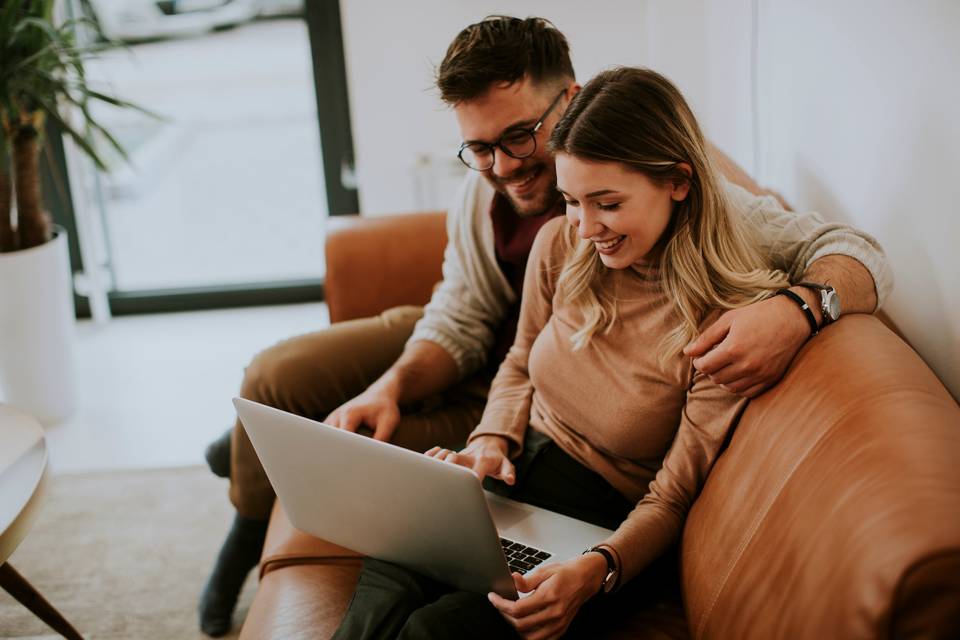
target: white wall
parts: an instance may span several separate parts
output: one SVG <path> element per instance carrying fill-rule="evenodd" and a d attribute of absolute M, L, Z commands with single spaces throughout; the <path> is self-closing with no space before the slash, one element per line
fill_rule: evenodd
<path fill-rule="evenodd" d="M 917 350 L 936 371 L 956 398 L 960 398 L 960 259 L 960 112 L 960 2 L 921 0 L 909 2 L 832 2 L 828 0 L 809 0 L 803 3 L 763 2 L 760 14 L 760 150 L 762 179 L 779 186 L 797 202 L 875 233 L 885 248 L 896 275 L 896 288 L 885 310 Z"/>
<path fill-rule="evenodd" d="M 887 251 L 897 282 L 885 310 L 958 399 L 960 393 L 960 252 L 955 248 L 960 232 L 960 1 L 944 0 L 897 2 L 806 0 L 599 0 L 590 4 L 536 0 L 512 3 L 414 0 L 402 3 L 349 0 L 342 7 L 362 210 L 375 214 L 416 208 L 414 157 L 419 153 L 450 158 L 460 141 L 453 118 L 432 89 L 432 70 L 459 29 L 491 12 L 548 16 L 569 37 L 578 79 L 585 81 L 597 71 L 613 64 L 648 64 L 669 76 L 684 91 L 708 136 L 762 182 L 782 191 L 795 206 L 818 210 L 828 218 L 849 222 L 877 236 Z M 755 48 L 757 65 L 754 76 L 751 55 Z"/>
<path fill-rule="evenodd" d="M 347 0 L 341 3 L 344 40 L 361 210 L 366 214 L 378 214 L 415 209 L 420 205 L 414 172 L 418 154 L 453 159 L 460 142 L 453 114 L 443 104 L 433 86 L 433 67 L 440 63 L 450 42 L 462 28 L 490 14 L 548 17 L 568 37 L 577 77 L 585 80 L 603 68 L 615 64 L 640 64 L 645 62 L 644 31 L 645 2 L 641 0 L 598 0 L 590 4 L 544 0 L 504 1 L 450 0 L 408 0 L 404 2 L 384 2 L 376 0 Z"/>
<path fill-rule="evenodd" d="M 896 287 L 884 310 L 956 397 L 960 398 L 960 250 L 960 111 L 960 4 L 952 0 L 897 2 L 811 0 L 792 2 L 785 0 L 685 0 L 660 16 L 650 0 L 647 33 L 659 33 L 667 45 L 648 44 L 654 65 L 687 89 L 707 134 L 762 182 L 782 191 L 795 206 L 817 210 L 831 219 L 849 222 L 877 236 L 886 250 L 896 277 Z M 666 68 L 655 63 L 678 52 L 679 25 L 690 25 L 703 21 L 704 43 L 692 45 L 685 59 Z M 753 41 L 756 53 L 756 75 L 751 74 Z"/>

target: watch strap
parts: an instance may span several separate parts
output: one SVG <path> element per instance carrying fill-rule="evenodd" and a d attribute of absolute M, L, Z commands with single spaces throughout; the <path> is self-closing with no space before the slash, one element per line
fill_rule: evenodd
<path fill-rule="evenodd" d="M 816 318 L 807 302 L 798 294 L 788 289 L 784 288 L 777 291 L 775 295 L 782 295 L 792 300 L 798 305 L 805 316 L 811 328 L 811 337 L 817 335 L 819 328 Z"/>
<path fill-rule="evenodd" d="M 833 290 L 832 286 L 811 282 L 805 281 L 803 282 L 798 282 L 793 286 L 800 286 L 812 289 L 819 291 L 828 291 Z"/>
<path fill-rule="evenodd" d="M 602 545 L 598 545 L 584 550 L 583 554 L 594 552 L 598 553 L 603 556 L 607 564 L 607 572 L 601 584 L 600 593 L 608 593 L 614 591 L 619 582 L 619 565 L 618 558 L 614 556 L 615 551 L 611 548 Z M 607 585 L 608 581 L 611 575 L 617 575 L 613 585 Z"/>

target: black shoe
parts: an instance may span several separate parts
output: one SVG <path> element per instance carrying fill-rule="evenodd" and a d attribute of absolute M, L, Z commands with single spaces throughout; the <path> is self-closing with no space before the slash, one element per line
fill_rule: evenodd
<path fill-rule="evenodd" d="M 229 478 L 231 469 L 232 429 L 228 429 L 227 431 L 208 445 L 205 451 L 205 458 L 209 468 L 217 476 L 223 478 Z"/>
<path fill-rule="evenodd" d="M 198 607 L 200 627 L 203 632 L 212 637 L 220 637 L 229 632 L 232 625 L 232 617 L 241 589 L 250 570 L 258 564 L 262 551 L 267 529 L 268 521 L 244 518 L 237 514 L 217 558 L 215 566 L 200 596 Z"/>

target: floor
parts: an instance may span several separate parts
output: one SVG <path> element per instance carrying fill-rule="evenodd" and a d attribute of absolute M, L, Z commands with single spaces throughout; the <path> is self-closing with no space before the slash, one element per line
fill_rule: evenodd
<path fill-rule="evenodd" d="M 323 303 L 182 313 L 118 317 L 101 326 L 85 320 L 78 325 L 79 409 L 70 420 L 46 428 L 51 470 L 56 474 L 75 471 L 166 467 L 201 464 L 203 451 L 207 443 L 233 424 L 234 415 L 230 400 L 237 394 L 245 366 L 256 352 L 290 336 L 328 327 L 327 309 Z"/>

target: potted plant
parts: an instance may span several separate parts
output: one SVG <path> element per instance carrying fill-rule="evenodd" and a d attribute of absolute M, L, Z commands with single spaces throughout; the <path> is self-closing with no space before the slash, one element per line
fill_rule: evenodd
<path fill-rule="evenodd" d="M 84 74 L 83 60 L 112 44 L 78 45 L 78 31 L 86 25 L 97 27 L 88 20 L 69 20 L 57 26 L 54 22 L 54 0 L 0 0 L 0 399 L 21 407 L 47 424 L 68 417 L 75 406 L 74 357 L 74 315 L 69 258 L 65 230 L 54 227 L 41 202 L 39 161 L 46 121 L 53 120 L 99 168 L 106 168 L 94 140 L 104 142 L 126 157 L 120 145 L 93 117 L 88 106 L 96 100 L 120 107 L 138 107 L 92 89 Z"/>

